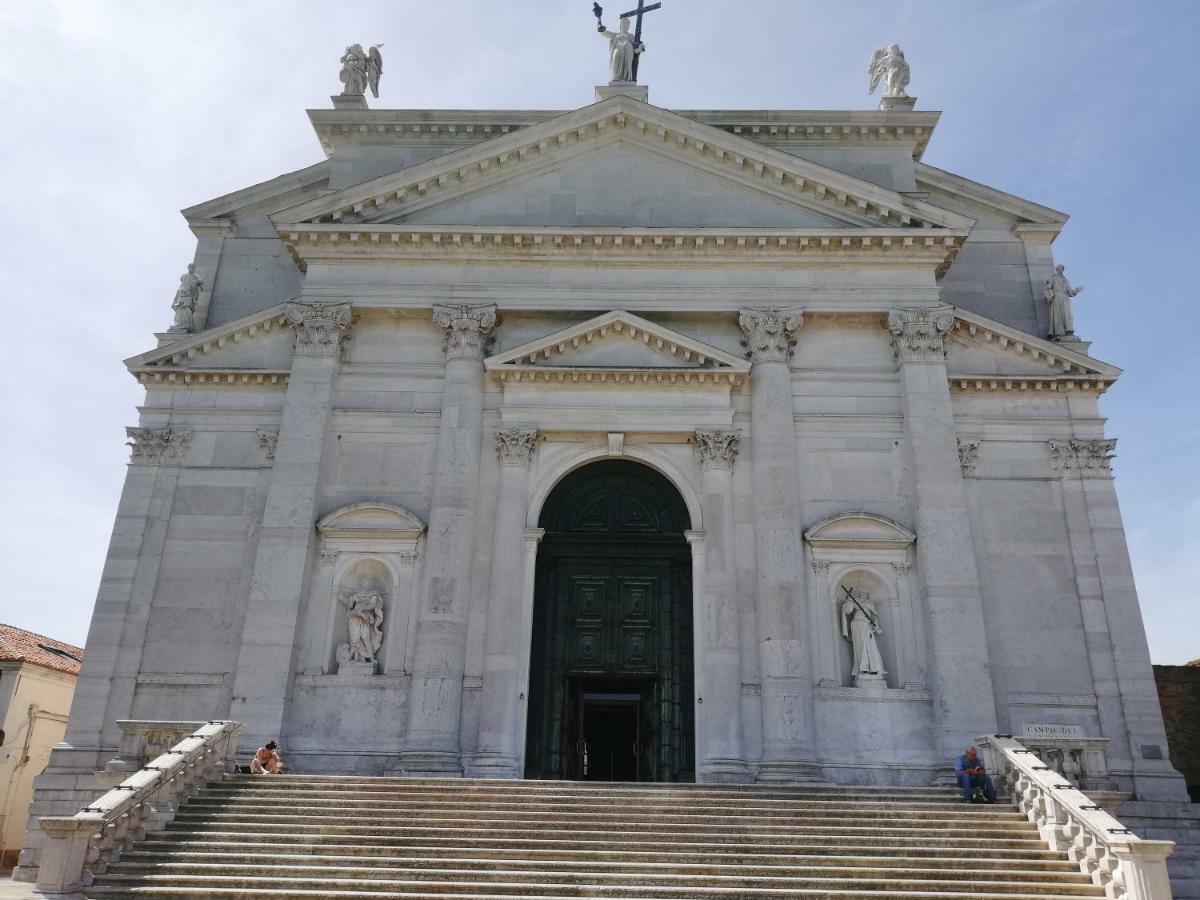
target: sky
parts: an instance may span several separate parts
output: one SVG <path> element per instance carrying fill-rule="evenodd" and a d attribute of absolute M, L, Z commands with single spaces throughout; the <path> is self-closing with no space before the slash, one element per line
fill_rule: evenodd
<path fill-rule="evenodd" d="M 323 159 L 303 110 L 330 107 L 341 52 L 348 43 L 384 43 L 385 69 L 378 108 L 574 108 L 592 103 L 595 85 L 607 80 L 606 46 L 596 38 L 590 0 L 400 0 L 345 2 L 229 0 L 40 0 L 0 5 L 0 92 L 5 110 L 0 197 L 0 306 L 11 331 L 5 343 L 0 419 L 8 428 L 1 452 L 0 621 L 83 644 L 128 459 L 124 428 L 135 423 L 142 392 L 120 360 L 154 347 L 152 334 L 171 324 L 170 300 L 196 245 L 178 210 Z M 1200 465 L 1200 394 L 1190 378 L 1200 320 L 1193 271 L 1200 254 L 1200 192 L 1195 161 L 1200 130 L 1195 48 L 1200 45 L 1200 2 L 1134 3 L 1123 0 L 895 0 L 885 3 L 850 0 L 667 0 L 647 18 L 641 75 L 654 104 L 669 108 L 871 109 L 865 65 L 875 47 L 898 40 L 910 62 L 917 109 L 944 111 L 924 161 L 1072 215 L 1053 249 L 1074 283 L 1087 287 L 1075 304 L 1076 328 L 1097 357 L 1126 370 L 1102 401 L 1110 435 L 1119 439 L 1114 470 L 1154 662 L 1177 664 L 1200 656 Z"/>

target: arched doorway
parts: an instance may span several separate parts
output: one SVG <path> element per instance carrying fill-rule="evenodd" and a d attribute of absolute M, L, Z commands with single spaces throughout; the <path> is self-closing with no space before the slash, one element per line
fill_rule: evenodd
<path fill-rule="evenodd" d="M 530 669 L 530 696 L 526 751 L 526 777 L 636 781 L 694 781 L 694 749 L 691 553 L 683 535 L 690 522 L 682 496 L 664 476 L 644 465 L 623 460 L 605 460 L 587 465 L 568 474 L 548 495 L 538 523 L 546 532 L 538 549 Z"/>

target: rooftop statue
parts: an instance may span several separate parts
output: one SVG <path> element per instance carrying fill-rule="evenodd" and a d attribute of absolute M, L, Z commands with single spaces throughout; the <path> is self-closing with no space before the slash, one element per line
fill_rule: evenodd
<path fill-rule="evenodd" d="M 644 14 L 661 8 L 662 3 L 658 2 L 646 6 L 645 0 L 638 0 L 638 7 L 620 15 L 619 32 L 610 32 L 602 23 L 603 9 L 599 3 L 593 2 L 593 13 L 596 17 L 598 33 L 609 42 L 611 84 L 630 83 L 637 83 L 639 57 L 647 48 L 641 37 Z M 637 18 L 633 35 L 629 33 L 631 25 L 631 17 Z"/>
<path fill-rule="evenodd" d="M 1050 338 L 1055 339 L 1074 339 L 1073 319 L 1071 307 L 1071 299 L 1083 291 L 1083 287 L 1072 287 L 1065 275 L 1065 266 L 1056 265 L 1054 272 L 1044 285 L 1044 298 L 1049 307 L 1050 321 Z"/>
<path fill-rule="evenodd" d="M 365 53 L 360 43 L 347 47 L 340 61 L 341 65 L 339 77 L 343 85 L 342 95 L 363 95 L 368 85 L 375 99 L 379 96 L 378 90 L 382 69 L 382 57 L 379 49 L 383 44 L 374 45 Z"/>
<path fill-rule="evenodd" d="M 200 293 L 203 288 L 202 278 L 195 274 L 195 264 L 188 264 L 186 272 L 180 277 L 180 285 L 172 302 L 172 308 L 174 312 L 174 323 L 169 330 L 173 332 L 191 333 L 194 328 L 194 317 Z"/>
<path fill-rule="evenodd" d="M 878 48 L 872 56 L 868 70 L 870 79 L 868 93 L 873 94 L 882 79 L 884 82 L 883 100 L 898 99 L 906 99 L 910 97 L 905 90 L 910 80 L 910 69 L 900 45 L 894 43 L 886 47 Z"/>

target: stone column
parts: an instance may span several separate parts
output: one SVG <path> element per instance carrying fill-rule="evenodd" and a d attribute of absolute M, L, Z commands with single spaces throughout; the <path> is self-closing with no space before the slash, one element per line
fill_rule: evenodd
<path fill-rule="evenodd" d="M 705 642 L 703 684 L 705 735 L 704 755 L 700 762 L 700 780 L 708 782 L 745 782 L 751 779 L 745 758 L 741 709 L 740 619 L 736 577 L 732 470 L 741 436 L 735 431 L 696 431 L 695 438 L 702 465 L 702 498 L 705 541 L 703 608 Z"/>
<path fill-rule="evenodd" d="M 487 610 L 484 665 L 478 746 L 470 774 L 477 777 L 519 778 L 522 734 L 518 733 L 521 681 L 521 653 L 524 647 L 521 637 L 526 582 L 525 525 L 527 514 L 529 461 L 536 449 L 538 434 L 534 429 L 514 428 L 495 432 L 495 446 L 499 462 L 497 504 L 494 528 L 490 593 Z"/>
<path fill-rule="evenodd" d="M 230 717 L 245 724 L 245 742 L 255 747 L 283 735 L 286 707 L 291 688 L 298 619 L 305 594 L 318 509 L 320 466 L 337 370 L 340 346 L 350 326 L 351 308 L 349 303 L 329 305 L 318 303 L 289 303 L 284 310 L 288 322 L 296 331 L 294 353 L 267 494 L 235 675 Z"/>
<path fill-rule="evenodd" d="M 750 376 L 752 485 L 757 574 L 756 597 L 763 724 L 763 754 L 759 769 L 759 781 L 792 781 L 819 777 L 814 760 L 814 708 L 810 646 L 803 633 L 807 617 L 803 579 L 798 456 L 795 437 L 790 361 L 795 332 L 803 325 L 803 314 L 798 308 L 741 310 L 739 321 L 752 363 Z"/>
<path fill-rule="evenodd" d="M 406 748 L 401 755 L 402 770 L 409 774 L 462 774 L 462 765 L 459 735 L 470 591 L 470 579 L 481 451 L 484 374 L 482 360 L 487 339 L 496 322 L 495 305 L 470 306 L 434 306 L 433 321 L 445 331 L 446 362 L 424 570 L 424 593 L 419 599 L 416 652 L 412 675 Z"/>
<path fill-rule="evenodd" d="M 937 753 L 947 761 L 955 757 L 979 735 L 996 731 L 995 703 L 985 633 L 981 591 L 945 362 L 944 335 L 953 327 L 954 315 L 951 309 L 890 310 L 887 323 L 899 363 L 907 467 L 912 476 L 919 586 L 925 601 Z"/>

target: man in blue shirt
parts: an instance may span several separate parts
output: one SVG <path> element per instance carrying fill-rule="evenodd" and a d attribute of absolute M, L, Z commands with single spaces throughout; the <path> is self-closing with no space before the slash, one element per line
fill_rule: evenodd
<path fill-rule="evenodd" d="M 990 774 L 988 775 L 977 755 L 976 747 L 970 746 L 955 762 L 956 779 L 963 792 L 964 799 L 968 802 L 978 802 L 995 803 L 996 793 Z"/>

